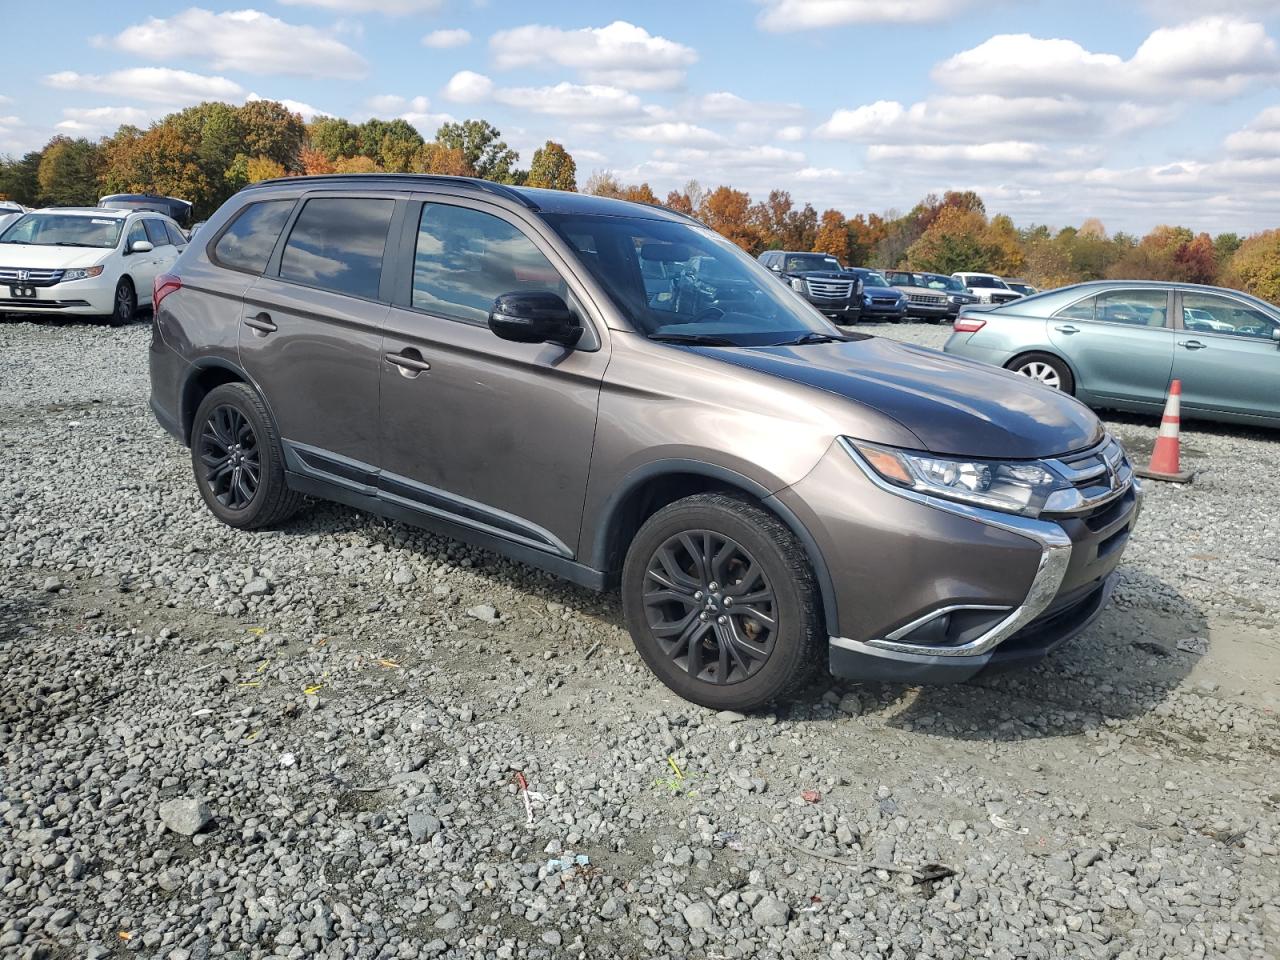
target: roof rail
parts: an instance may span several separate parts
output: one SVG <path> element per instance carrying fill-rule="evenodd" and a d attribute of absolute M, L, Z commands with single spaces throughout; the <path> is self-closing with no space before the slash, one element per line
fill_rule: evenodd
<path fill-rule="evenodd" d="M 514 201 L 533 211 L 540 209 L 533 200 L 510 186 L 479 178 L 430 174 L 398 173 L 353 173 L 349 174 L 331 174 L 309 175 L 267 179 L 248 185 L 243 189 L 252 189 L 268 185 L 317 182 L 347 182 L 356 181 L 382 183 L 390 181 L 413 184 L 425 182 L 468 185 Z"/>

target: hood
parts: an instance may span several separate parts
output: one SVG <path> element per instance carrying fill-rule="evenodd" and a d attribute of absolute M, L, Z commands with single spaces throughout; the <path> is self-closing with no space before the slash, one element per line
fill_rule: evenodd
<path fill-rule="evenodd" d="M 876 336 L 853 341 L 785 347 L 707 348 L 704 355 L 826 391 L 893 419 L 920 439 L 920 449 L 934 453 L 987 458 L 1032 459 L 1057 456 L 1091 446 L 1102 438 L 1101 422 L 1087 407 L 1067 395 L 998 368 Z"/>
<path fill-rule="evenodd" d="M 898 296 L 902 295 L 902 291 L 893 287 L 885 287 L 874 285 L 864 285 L 864 294 L 872 296 L 887 296 L 889 295 Z"/>
<path fill-rule="evenodd" d="M 801 271 L 788 271 L 788 275 L 798 277 L 809 279 L 853 280 L 857 282 L 858 275 L 846 271 L 826 270 L 817 270 L 811 271 L 803 270 Z"/>
<path fill-rule="evenodd" d="M 61 247 L 5 243 L 0 245 L 0 267 L 34 268 L 39 269 L 62 269 L 92 266 L 100 262 L 112 253 L 112 249 L 97 247 Z"/>

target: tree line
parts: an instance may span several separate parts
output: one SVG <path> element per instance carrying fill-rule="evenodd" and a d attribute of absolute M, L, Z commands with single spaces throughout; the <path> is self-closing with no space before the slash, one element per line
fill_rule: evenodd
<path fill-rule="evenodd" d="M 579 190 L 577 164 L 562 144 L 549 140 L 534 152 L 527 169 L 492 124 L 480 119 L 443 123 L 429 142 L 404 119 L 354 122 L 324 115 L 307 122 L 278 102 L 257 100 L 239 106 L 210 101 L 166 116 L 146 130 L 127 125 L 99 141 L 59 136 L 22 157 L 0 157 L 0 194 L 27 205 L 91 205 L 105 193 L 150 193 L 180 197 L 193 202 L 195 219 L 204 219 L 241 187 L 260 180 L 299 174 L 403 172 L 475 176 L 503 183 L 572 191 Z M 828 252 L 847 264 L 949 273 L 964 269 L 1021 278 L 1043 288 L 1103 278 L 1168 280 L 1234 286 L 1280 303 L 1280 229 L 1243 237 L 1231 232 L 1211 236 L 1178 226 L 1160 225 L 1143 237 L 1108 232 L 1098 218 L 1085 219 L 1078 227 L 1016 226 L 1006 214 L 989 215 L 982 198 L 969 190 L 927 196 L 907 212 L 843 214 L 840 210 L 798 206 L 787 191 L 773 190 L 762 201 L 726 184 L 708 190 L 694 180 L 660 199 L 647 183 L 625 184 L 611 171 L 595 171 L 582 186 L 583 192 L 663 206 L 694 216 L 753 255 L 769 248 Z"/>

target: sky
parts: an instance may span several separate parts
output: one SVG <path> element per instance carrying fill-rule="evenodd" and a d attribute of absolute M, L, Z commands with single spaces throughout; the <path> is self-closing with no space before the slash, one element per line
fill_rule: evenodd
<path fill-rule="evenodd" d="M 625 182 L 647 181 L 660 196 L 694 178 L 707 188 L 727 183 L 761 198 L 771 189 L 788 189 L 796 201 L 851 214 L 908 209 L 927 192 L 971 189 L 1020 224 L 1072 225 L 1097 216 L 1110 229 L 1141 233 L 1162 222 L 1243 234 L 1280 225 L 1280 0 L 648 0 L 644 3 L 476 0 L 205 0 L 197 4 L 133 0 L 59 0 L 56 33 L 50 34 L 48 4 L 0 0 L 7 42 L 0 56 L 0 154 L 20 154 L 59 134 L 97 138 L 126 122 L 143 126 L 173 110 L 205 100 L 278 99 L 309 118 L 320 113 L 353 119 L 405 117 L 429 140 L 442 120 L 482 117 L 495 124 L 526 166 L 536 147 L 553 138 L 575 155 L 581 185 L 594 170 L 609 169 Z"/>

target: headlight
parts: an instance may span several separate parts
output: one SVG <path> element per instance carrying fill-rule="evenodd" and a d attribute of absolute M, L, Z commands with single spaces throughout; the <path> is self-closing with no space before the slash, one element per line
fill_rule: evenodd
<path fill-rule="evenodd" d="M 1039 463 L 957 459 L 931 456 L 850 439 L 846 440 L 874 471 L 887 482 L 906 489 L 1004 512 L 1034 517 L 1039 515 L 1050 495 L 1057 490 L 1069 488 L 1069 483 Z"/>
<path fill-rule="evenodd" d="M 790 280 L 790 285 L 793 290 L 801 293 L 805 292 L 805 283 L 803 279 L 797 277 Z"/>
<path fill-rule="evenodd" d="M 102 265 L 92 266 L 93 267 L 69 269 L 64 272 L 62 278 L 63 282 L 82 279 L 92 278 L 101 275 L 104 269 Z"/>
<path fill-rule="evenodd" d="M 864 306 L 869 307 L 872 305 L 872 299 L 870 295 L 864 293 L 863 298 L 863 302 Z"/>

